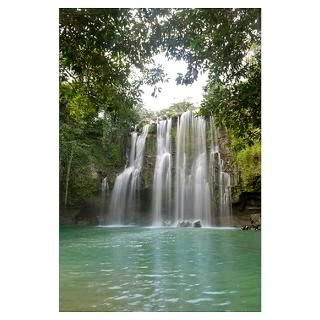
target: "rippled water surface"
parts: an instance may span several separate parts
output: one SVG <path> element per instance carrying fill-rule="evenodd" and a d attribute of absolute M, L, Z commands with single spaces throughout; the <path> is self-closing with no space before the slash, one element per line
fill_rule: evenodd
<path fill-rule="evenodd" d="M 247 232 L 234 229 L 154 228 L 130 227 L 125 228 L 95 227 L 63 227 L 60 232 L 60 311 L 260 311 L 260 232 L 251 231 Z"/>

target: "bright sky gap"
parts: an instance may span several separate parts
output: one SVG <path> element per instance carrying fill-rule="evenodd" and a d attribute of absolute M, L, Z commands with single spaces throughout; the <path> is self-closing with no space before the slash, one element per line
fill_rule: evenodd
<path fill-rule="evenodd" d="M 187 68 L 187 64 L 183 61 L 179 61 L 169 60 L 166 58 L 164 52 L 154 57 L 155 63 L 163 65 L 165 71 L 168 75 L 170 79 L 169 82 L 159 84 L 163 91 L 156 97 L 152 97 L 151 95 L 153 91 L 153 86 L 144 85 L 141 89 L 143 90 L 142 98 L 144 107 L 149 110 L 156 111 L 169 107 L 171 104 L 180 102 L 186 100 L 198 106 L 201 102 L 203 95 L 203 87 L 205 86 L 207 79 L 207 73 L 199 74 L 198 79 L 191 85 L 176 85 L 175 79 L 176 79 L 178 73 L 186 74 Z"/>

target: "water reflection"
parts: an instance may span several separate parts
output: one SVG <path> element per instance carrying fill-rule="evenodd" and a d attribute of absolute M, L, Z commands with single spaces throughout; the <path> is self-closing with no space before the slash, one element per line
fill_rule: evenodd
<path fill-rule="evenodd" d="M 226 311 L 230 310 L 241 311 L 258 311 L 260 307 L 260 239 L 254 239 L 245 233 L 234 230 L 188 229 L 161 228 L 157 229 L 137 228 L 104 228 L 76 241 L 62 242 L 60 262 L 61 266 L 60 297 L 62 310 L 75 310 L 125 311 Z"/>

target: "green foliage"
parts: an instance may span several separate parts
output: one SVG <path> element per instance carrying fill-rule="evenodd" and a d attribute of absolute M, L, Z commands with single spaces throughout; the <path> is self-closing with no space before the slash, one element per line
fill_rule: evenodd
<path fill-rule="evenodd" d="M 261 9 L 248 9 L 244 8 L 238 9 L 221 9 L 216 8 L 212 9 L 175 9 L 172 15 L 166 22 L 162 28 L 164 40 L 163 47 L 167 52 L 167 56 L 179 60 L 185 60 L 188 64 L 188 72 L 184 75 L 179 75 L 177 79 L 177 83 L 188 84 L 196 80 L 200 71 L 208 70 L 210 74 L 210 79 L 214 78 L 221 81 L 225 84 L 231 84 L 240 80 L 247 72 L 249 65 L 248 57 L 252 54 L 253 45 L 259 47 L 261 39 L 260 31 L 261 29 Z"/>
<path fill-rule="evenodd" d="M 252 145 L 255 140 L 260 140 L 261 128 L 261 96 L 260 73 L 260 68 L 258 71 L 258 66 L 255 67 L 246 79 L 230 87 L 229 88 L 217 81 L 212 81 L 206 86 L 207 93 L 201 107 L 200 113 L 205 116 L 213 115 L 218 126 L 225 126 L 236 136 L 244 141 L 247 145 Z"/>
<path fill-rule="evenodd" d="M 196 109 L 195 105 L 190 102 L 186 100 L 184 100 L 184 101 L 176 103 L 171 104 L 171 106 L 158 112 L 157 116 L 162 118 L 166 118 L 175 117 L 180 115 L 184 112 L 188 110 L 190 110 L 192 111 Z"/>
<path fill-rule="evenodd" d="M 101 175 L 105 175 L 107 170 L 112 176 L 112 171 L 117 168 L 123 166 L 125 145 L 130 127 L 140 121 L 141 116 L 135 106 L 140 100 L 141 91 L 139 88 L 142 83 L 152 84 L 165 80 L 166 76 L 160 66 L 153 66 L 152 56 L 159 50 L 152 44 L 148 35 L 155 25 L 167 10 L 163 9 L 60 9 L 60 114 L 60 194 L 69 193 L 67 206 L 79 205 L 83 200 L 92 197 L 99 190 L 97 172 Z"/>
<path fill-rule="evenodd" d="M 244 147 L 240 149 L 236 149 L 239 148 L 239 144 L 235 143 L 233 151 L 234 151 L 234 157 L 240 172 L 241 184 L 241 191 L 261 191 L 261 145 L 259 141 L 255 141 L 253 145 Z"/>
<path fill-rule="evenodd" d="M 151 111 L 144 108 L 142 104 L 139 104 L 134 107 L 134 108 L 137 118 L 137 122 L 136 122 L 138 130 L 139 129 L 141 129 L 145 124 L 149 124 L 156 119 L 156 112 Z"/>
<path fill-rule="evenodd" d="M 60 9 L 60 83 L 68 82 L 77 87 L 81 87 L 81 91 L 86 94 L 88 99 L 93 102 L 96 110 L 119 111 L 126 108 L 130 108 L 140 100 L 140 85 L 144 83 L 151 84 L 164 80 L 166 76 L 160 65 L 149 68 L 145 67 L 153 63 L 152 56 L 157 53 L 159 49 L 149 35 L 154 27 L 160 25 L 159 19 L 169 11 L 165 9 Z M 133 68 L 139 71 L 136 77 L 131 78 Z"/>
<path fill-rule="evenodd" d="M 177 84 L 190 84 L 196 80 L 200 72 L 208 71 L 208 84 L 205 89 L 206 93 L 199 114 L 208 117 L 213 115 L 218 125 L 224 126 L 235 135 L 243 140 L 247 144 L 251 146 L 256 139 L 260 139 L 261 115 L 261 9 L 218 9 L 178 9 L 173 11 L 172 15 L 162 27 L 163 33 L 163 48 L 169 58 L 187 61 L 188 67 L 186 74 L 179 74 L 176 80 Z"/>

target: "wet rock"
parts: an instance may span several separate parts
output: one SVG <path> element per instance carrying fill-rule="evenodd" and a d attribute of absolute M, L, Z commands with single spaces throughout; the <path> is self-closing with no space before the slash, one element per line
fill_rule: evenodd
<path fill-rule="evenodd" d="M 192 227 L 202 227 L 201 222 L 200 220 L 195 220 L 192 225 L 194 226 Z"/>
<path fill-rule="evenodd" d="M 261 215 L 259 214 L 251 214 L 250 216 L 250 220 L 252 224 L 261 224 Z"/>
<path fill-rule="evenodd" d="M 261 230 L 261 215 L 259 214 L 251 214 L 250 216 L 251 228 L 255 230 Z"/>
<path fill-rule="evenodd" d="M 180 221 L 179 223 L 178 221 L 178 226 L 181 227 L 186 227 L 186 222 L 184 221 Z"/>
<path fill-rule="evenodd" d="M 191 221 L 186 221 L 185 224 L 186 227 L 191 227 L 192 225 Z"/>
<path fill-rule="evenodd" d="M 191 221 L 185 220 L 187 221 L 182 220 L 184 221 L 179 221 L 177 225 L 179 227 L 191 227 L 192 225 Z"/>

